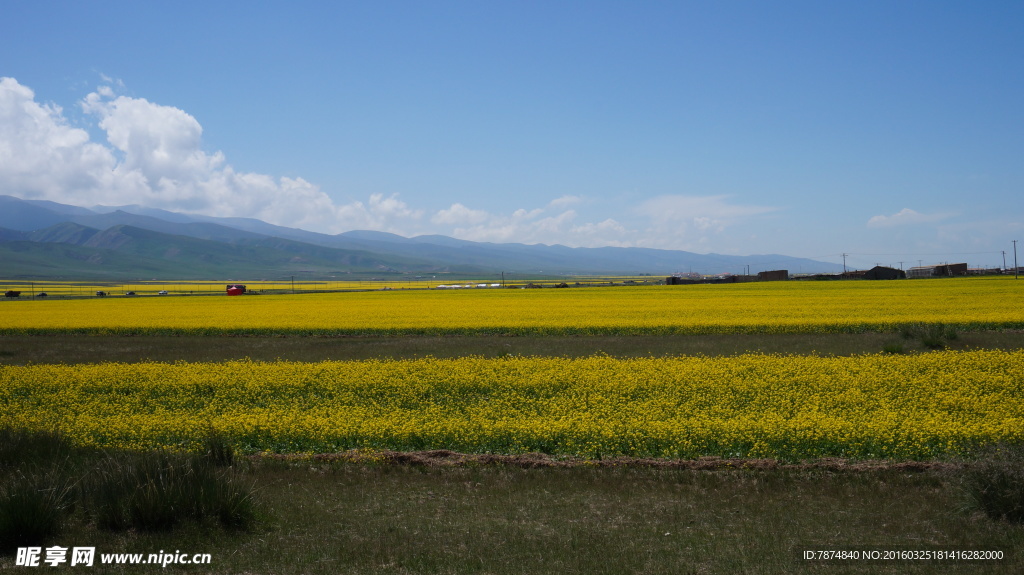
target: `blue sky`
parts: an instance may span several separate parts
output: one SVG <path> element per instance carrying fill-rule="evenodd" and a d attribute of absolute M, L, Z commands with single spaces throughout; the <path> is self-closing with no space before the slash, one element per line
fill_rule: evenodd
<path fill-rule="evenodd" d="M 984 2 L 653 2 L 64 2 L 8 0 L 0 4 L 0 193 L 88 206 L 133 204 L 221 216 L 246 216 L 327 233 L 371 228 L 406 235 L 437 233 L 479 241 L 654 247 L 741 255 L 773 253 L 810 257 L 860 267 L 957 261 L 998 266 L 1015 239 L 1024 239 L 1024 2 Z"/>

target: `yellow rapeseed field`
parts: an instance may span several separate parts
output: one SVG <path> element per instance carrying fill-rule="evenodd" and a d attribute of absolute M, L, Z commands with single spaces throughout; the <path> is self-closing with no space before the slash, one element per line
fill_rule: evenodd
<path fill-rule="evenodd" d="M 13 301 L 0 304 L 0 332 L 191 333 L 410 334 L 486 333 L 529 334 L 808 332 L 848 332 L 891 329 L 912 323 L 944 323 L 961 329 L 1024 328 L 1024 283 L 1010 278 L 952 278 L 932 280 L 817 282 L 770 282 L 745 284 L 558 289 L 410 290 L 294 295 L 119 298 L 53 301 Z"/>
<path fill-rule="evenodd" d="M 168 363 L 0 366 L 0 409 L 5 424 L 32 429 L 60 429 L 78 444 L 130 448 L 176 447 L 193 448 L 210 432 L 223 433 L 236 447 L 249 452 L 330 452 L 354 448 L 410 450 L 445 448 L 469 452 L 540 452 L 591 457 L 622 455 L 666 457 L 728 456 L 797 459 L 831 456 L 862 458 L 928 458 L 963 452 L 979 445 L 1024 439 L 1024 351 L 944 351 L 913 355 L 868 355 L 849 357 L 750 355 L 739 356 L 620 359 L 603 356 L 579 359 L 534 357 L 433 359 L 308 363 L 280 362 Z"/>

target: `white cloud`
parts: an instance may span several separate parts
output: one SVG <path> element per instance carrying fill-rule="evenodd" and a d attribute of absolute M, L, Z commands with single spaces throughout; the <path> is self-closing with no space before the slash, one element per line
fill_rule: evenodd
<path fill-rule="evenodd" d="M 647 221 L 636 234 L 633 245 L 673 249 L 705 251 L 712 243 L 712 239 L 754 221 L 761 216 L 777 211 L 776 207 L 730 203 L 730 196 L 724 195 L 698 196 L 686 195 L 663 195 L 642 201 L 632 211 Z"/>
<path fill-rule="evenodd" d="M 724 225 L 746 218 L 771 212 L 777 209 L 773 207 L 733 204 L 728 202 L 729 196 L 721 195 L 707 196 L 663 195 L 640 202 L 635 212 L 660 222 L 685 223 L 696 222 L 706 228 L 719 224 Z"/>
<path fill-rule="evenodd" d="M 122 174 L 137 171 L 145 178 L 150 188 L 158 188 L 163 181 L 170 185 L 208 179 L 209 175 L 224 164 L 224 156 L 219 153 L 209 155 L 201 150 L 202 128 L 196 119 L 180 109 L 154 104 L 145 99 L 116 96 L 109 87 L 103 87 L 88 95 L 82 104 L 83 111 L 99 117 L 99 127 L 106 131 L 109 142 L 123 154 L 123 160 L 117 168 Z M 174 191 L 186 194 L 190 191 L 174 185 Z"/>
<path fill-rule="evenodd" d="M 628 229 L 616 220 L 610 218 L 597 223 L 585 223 L 573 226 L 571 230 L 579 245 L 585 245 L 593 247 L 604 246 L 626 247 L 633 245 L 626 239 L 632 235 Z"/>
<path fill-rule="evenodd" d="M 432 224 L 448 227 L 440 232 L 462 239 L 474 241 L 554 244 L 561 243 L 572 245 L 610 245 L 598 237 L 600 232 L 616 232 L 625 231 L 621 226 L 614 228 L 603 222 L 599 224 L 587 223 L 577 225 L 578 212 L 565 208 L 584 202 L 581 196 L 565 195 L 549 201 L 543 208 L 519 208 L 509 214 L 494 214 L 485 210 L 471 208 L 461 203 L 452 204 L 449 208 L 438 211 L 430 219 Z"/>
<path fill-rule="evenodd" d="M 0 78 L 0 183 L 4 189 L 28 198 L 73 199 L 64 195 L 69 191 L 82 189 L 101 190 L 112 185 L 113 171 L 116 161 L 110 150 L 101 145 L 91 142 L 86 131 L 69 126 L 59 105 L 37 103 L 33 91 L 11 78 Z"/>
<path fill-rule="evenodd" d="M 519 209 L 508 216 L 488 214 L 486 220 L 479 220 L 477 224 L 454 228 L 451 233 L 457 238 L 475 241 L 527 243 L 557 243 L 571 227 L 571 223 L 575 216 L 575 212 L 570 210 L 548 217 L 539 217 L 546 211 L 542 209 Z"/>
<path fill-rule="evenodd" d="M 527 210 L 521 208 L 512 213 L 512 217 L 514 220 L 521 221 L 532 219 L 540 215 L 544 212 L 544 209 L 539 208 L 531 210 Z"/>
<path fill-rule="evenodd" d="M 303 179 L 235 171 L 222 152 L 207 152 L 202 148 L 203 129 L 198 120 L 184 110 L 116 93 L 122 83 L 110 78 L 80 102 L 81 109 L 106 134 L 106 142 L 93 142 L 87 131 L 70 126 L 59 106 L 37 102 L 33 91 L 12 78 L 0 78 L 0 190 L 25 198 L 44 199 L 84 206 L 133 204 L 204 215 L 253 217 L 281 225 L 331 233 L 355 229 L 374 229 L 402 234 L 439 233 L 476 241 L 560 244 L 575 246 L 639 246 L 684 249 L 704 248 L 726 230 L 775 208 L 734 204 L 727 196 L 666 195 L 645 200 L 632 209 L 618 207 L 618 218 L 582 216 L 583 206 L 593 209 L 592 202 L 579 195 L 561 195 L 537 207 L 524 207 L 503 215 L 458 203 L 432 213 L 423 226 L 424 210 L 407 204 L 396 194 L 372 194 L 364 201 L 337 204 L 315 184 Z"/>
<path fill-rule="evenodd" d="M 548 205 L 549 208 L 561 208 L 572 205 L 575 205 L 583 202 L 583 197 L 572 195 L 565 195 L 551 201 Z"/>
<path fill-rule="evenodd" d="M 937 222 L 950 217 L 950 214 L 923 214 L 909 208 L 905 208 L 894 214 L 889 216 L 883 215 L 877 215 L 870 218 L 867 223 L 867 227 L 892 227 Z"/>
<path fill-rule="evenodd" d="M 540 217 L 547 212 L 547 208 L 524 209 L 520 208 L 508 215 L 493 214 L 484 210 L 470 208 L 460 203 L 455 203 L 450 208 L 438 211 L 431 219 L 433 224 L 450 227 L 441 231 L 458 238 L 474 241 L 528 243 L 554 243 L 570 230 L 575 211 L 569 210 L 546 217 Z M 548 207 L 556 204 L 552 201 Z"/>
<path fill-rule="evenodd" d="M 551 201 L 543 208 L 519 208 L 508 214 L 495 214 L 484 210 L 471 208 L 459 203 L 453 204 L 450 208 L 438 211 L 430 220 L 434 224 L 448 227 L 438 232 L 462 239 L 474 241 L 502 243 L 549 244 L 563 244 L 573 246 L 590 246 L 623 245 L 623 240 L 619 236 L 629 233 L 627 229 L 613 219 L 607 219 L 599 223 L 578 222 L 579 216 L 575 210 L 563 208 L 569 205 L 580 203 L 583 199 L 576 196 L 562 196 Z"/>
<path fill-rule="evenodd" d="M 451 227 L 438 232 L 473 241 L 560 244 L 584 247 L 614 246 L 625 247 L 649 247 L 706 251 L 726 231 L 777 209 L 772 207 L 731 204 L 726 196 L 688 196 L 675 195 L 657 197 L 642 202 L 631 210 L 621 210 L 628 220 L 607 218 L 597 221 L 588 221 L 576 210 L 565 207 L 585 202 L 580 196 L 563 196 L 550 201 L 542 208 L 520 208 L 509 214 L 496 214 L 457 203 L 431 217 L 431 223 Z"/>
<path fill-rule="evenodd" d="M 0 78 L 0 189 L 28 199 L 45 199 L 77 205 L 119 205 L 134 204 L 204 215 L 253 217 L 277 224 L 330 232 L 364 228 L 398 231 L 402 223 L 422 217 L 422 210 L 412 209 L 395 195 L 372 194 L 366 204 L 358 201 L 338 206 L 318 186 L 301 178 L 275 177 L 263 174 L 235 172 L 221 152 L 207 153 L 202 148 L 202 127 L 194 117 L 179 108 L 157 104 L 143 98 L 119 97 L 109 85 L 101 86 L 81 100 L 81 110 L 97 119 L 97 125 L 106 133 L 108 145 L 91 141 L 87 131 L 69 126 L 60 106 L 37 103 L 33 91 L 12 78 Z M 105 77 L 109 84 L 121 84 Z"/>
<path fill-rule="evenodd" d="M 451 225 L 470 224 L 468 225 L 480 224 L 486 221 L 491 217 L 489 213 L 483 210 L 477 210 L 471 209 L 460 203 L 454 203 L 450 208 L 437 212 L 431 219 L 432 223 L 444 225 Z"/>
<path fill-rule="evenodd" d="M 422 214 L 422 210 L 418 210 L 410 209 L 406 203 L 397 199 L 397 194 L 393 194 L 385 199 L 382 194 L 372 194 L 370 198 L 371 209 L 376 213 L 387 216 L 419 218 Z"/>
<path fill-rule="evenodd" d="M 422 210 L 410 208 L 406 203 L 398 199 L 397 193 L 385 198 L 382 194 L 371 194 L 368 203 L 358 201 L 332 208 L 325 206 L 326 213 L 333 221 L 332 229 L 350 230 L 355 229 L 364 229 L 381 230 L 401 234 L 408 234 L 407 224 L 421 218 L 423 214 Z"/>

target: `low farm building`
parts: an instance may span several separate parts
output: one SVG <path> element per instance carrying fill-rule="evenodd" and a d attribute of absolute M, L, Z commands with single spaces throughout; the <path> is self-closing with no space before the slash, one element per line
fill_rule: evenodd
<path fill-rule="evenodd" d="M 789 274 L 788 270 L 774 270 L 772 271 L 766 271 L 758 272 L 757 277 L 758 281 L 784 281 L 789 279 Z"/>
<path fill-rule="evenodd" d="M 877 266 L 866 271 L 863 277 L 870 280 L 895 279 L 904 279 L 908 276 L 903 270 L 884 266 Z"/>
<path fill-rule="evenodd" d="M 968 267 L 966 263 L 957 263 L 955 264 L 946 264 L 931 266 L 925 266 L 913 267 L 908 270 L 908 277 L 913 278 L 940 277 L 963 276 L 968 274 Z"/>
<path fill-rule="evenodd" d="M 955 264 L 946 264 L 935 267 L 935 275 L 940 276 L 963 276 L 968 274 L 968 263 L 957 263 Z"/>

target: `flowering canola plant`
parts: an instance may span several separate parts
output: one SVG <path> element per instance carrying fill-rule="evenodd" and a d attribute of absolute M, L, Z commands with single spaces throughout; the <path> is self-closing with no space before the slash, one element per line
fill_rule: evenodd
<path fill-rule="evenodd" d="M 932 280 L 816 282 L 766 282 L 745 284 L 518 290 L 417 290 L 236 297 L 197 296 L 3 302 L 0 306 L 0 333 L 58 333 L 299 334 L 608 334 L 844 332 L 895 330 L 907 324 L 943 323 L 958 329 L 1024 328 L 1024 306 L 1020 305 L 1024 283 L 1008 278 L 953 278 Z"/>
<path fill-rule="evenodd" d="M 195 448 L 210 431 L 225 435 L 242 451 L 300 453 L 363 449 L 423 450 L 444 448 L 468 452 L 522 453 L 529 452 L 596 457 L 617 455 L 690 458 L 700 456 L 771 457 L 794 460 L 827 456 L 920 459 L 962 453 L 982 444 L 1024 441 L 1024 351 L 944 351 L 914 355 L 865 355 L 849 357 L 762 355 L 620 359 L 604 356 L 583 358 L 529 357 L 300 362 L 157 363 L 0 366 L 0 410 L 4 424 L 30 429 L 59 430 L 81 445 L 146 449 L 158 447 Z"/>

